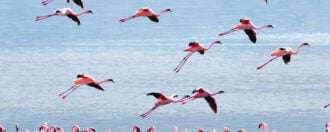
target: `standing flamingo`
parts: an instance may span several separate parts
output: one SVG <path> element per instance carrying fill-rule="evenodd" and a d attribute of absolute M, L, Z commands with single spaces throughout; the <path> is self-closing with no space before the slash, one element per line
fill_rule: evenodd
<path fill-rule="evenodd" d="M 48 15 L 42 16 L 38 16 L 36 17 L 36 21 L 37 21 L 47 18 L 54 16 L 66 16 L 70 18 L 78 24 L 78 26 L 80 25 L 80 21 L 78 17 L 81 15 L 90 13 L 92 14 L 94 13 L 90 10 L 87 10 L 82 12 L 78 14 L 73 11 L 72 9 L 68 8 L 61 8 Z"/>
<path fill-rule="evenodd" d="M 189 43 L 187 48 L 183 50 L 185 51 L 183 52 L 189 52 L 182 60 L 179 64 L 174 70 L 177 74 L 179 72 L 185 63 L 188 59 L 193 53 L 198 52 L 202 55 L 204 54 L 206 50 L 208 50 L 215 44 L 221 44 L 221 42 L 219 41 L 215 41 L 210 44 L 208 48 L 205 48 L 203 45 L 196 41 Z"/>
<path fill-rule="evenodd" d="M 139 126 L 135 125 L 133 127 L 133 132 L 140 132 L 140 130 Z"/>
<path fill-rule="evenodd" d="M 63 92 L 59 94 L 60 97 L 61 95 L 64 100 L 68 95 L 69 95 L 75 90 L 79 87 L 83 85 L 87 85 L 93 87 L 94 87 L 99 90 L 104 91 L 104 90 L 101 86 L 100 84 L 107 82 L 115 82 L 111 79 L 107 79 L 99 82 L 96 82 L 94 78 L 88 75 L 80 74 L 78 74 L 77 77 L 78 78 L 73 81 L 74 83 L 74 85 L 70 88 Z M 62 95 L 66 93 L 67 93 L 66 95 Z"/>
<path fill-rule="evenodd" d="M 71 129 L 71 132 L 80 132 L 80 127 L 77 125 L 73 125 Z"/>
<path fill-rule="evenodd" d="M 257 71 L 258 70 L 264 67 L 264 66 L 272 61 L 277 58 L 282 56 L 282 58 L 285 64 L 288 64 L 289 63 L 291 59 L 291 55 L 295 55 L 299 53 L 300 48 L 306 46 L 311 46 L 307 43 L 303 43 L 299 45 L 296 51 L 292 50 L 292 48 L 288 47 L 281 47 L 277 49 L 277 50 L 270 53 L 271 56 L 276 56 L 274 57 L 265 63 L 257 67 Z"/>
<path fill-rule="evenodd" d="M 143 16 L 144 17 L 148 17 L 151 21 L 155 22 L 159 22 L 159 21 L 158 17 L 164 13 L 169 12 L 171 12 L 171 9 L 166 9 L 162 11 L 158 14 L 156 13 L 151 9 L 147 7 L 142 7 L 144 8 L 141 8 L 134 13 L 134 15 L 127 18 L 124 18 L 119 20 L 120 22 L 124 22 L 126 21 L 134 18 Z"/>
<path fill-rule="evenodd" d="M 326 132 L 330 132 L 330 122 L 328 122 L 325 124 L 326 130 Z"/>
<path fill-rule="evenodd" d="M 186 99 L 181 103 L 184 104 L 188 102 L 192 101 L 198 98 L 204 98 L 207 102 L 214 113 L 217 113 L 217 106 L 215 98 L 211 97 L 217 94 L 221 94 L 225 92 L 223 91 L 219 91 L 211 94 L 211 93 L 206 90 L 205 90 L 202 88 L 196 88 L 198 89 L 194 89 L 192 93 L 193 93 L 193 95 L 187 99 Z"/>
<path fill-rule="evenodd" d="M 83 8 L 83 4 L 81 0 L 73 0 L 74 3 L 78 5 L 81 9 Z M 45 6 L 54 0 L 44 0 L 40 3 L 44 6 Z M 70 0 L 66 0 L 68 4 L 70 1 Z"/>
<path fill-rule="evenodd" d="M 188 97 L 190 96 L 188 95 L 184 96 L 180 99 L 176 101 L 173 99 L 176 97 L 178 97 L 178 95 L 174 94 L 170 96 L 167 97 L 162 94 L 163 93 L 152 92 L 150 93 L 148 93 L 147 96 L 152 95 L 159 100 L 157 100 L 157 101 L 151 109 L 144 113 L 140 115 L 143 119 L 144 118 L 147 116 L 153 111 L 160 106 L 172 103 L 176 103 L 184 101 L 182 100 Z"/>
<path fill-rule="evenodd" d="M 148 127 L 147 132 L 156 132 L 156 128 L 153 126 L 149 128 Z"/>
<path fill-rule="evenodd" d="M 273 28 L 273 26 L 271 25 L 265 25 L 260 27 L 256 27 L 252 22 L 251 23 L 249 18 L 244 18 L 246 19 L 240 19 L 240 23 L 234 26 L 233 28 L 226 32 L 218 34 L 220 35 L 218 36 L 223 36 L 232 32 L 240 30 L 244 30 L 244 31 L 248 36 L 250 40 L 252 43 L 256 43 L 257 40 L 256 35 L 256 31 L 255 33 L 254 28 L 255 30 L 259 30 L 265 28 Z"/>

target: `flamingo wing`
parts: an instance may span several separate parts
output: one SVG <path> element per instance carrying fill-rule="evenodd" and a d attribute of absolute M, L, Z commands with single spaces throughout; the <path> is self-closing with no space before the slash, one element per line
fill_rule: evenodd
<path fill-rule="evenodd" d="M 206 96 L 208 97 L 205 97 L 205 99 L 214 113 L 217 113 L 217 106 L 216 102 L 214 98 L 210 96 Z"/>
<path fill-rule="evenodd" d="M 154 22 L 159 22 L 159 20 L 157 16 L 153 15 L 154 16 L 148 16 L 149 19 Z"/>
<path fill-rule="evenodd" d="M 76 3 L 81 9 L 83 8 L 83 4 L 81 0 L 73 0 L 75 4 Z"/>
<path fill-rule="evenodd" d="M 250 29 L 247 29 L 243 31 L 248 35 L 248 36 L 251 42 L 256 43 L 257 38 L 256 37 L 256 32 L 254 30 Z"/>
<path fill-rule="evenodd" d="M 146 95 L 148 96 L 153 95 L 154 97 L 158 99 L 161 98 L 166 98 L 163 94 L 155 92 L 151 92 Z"/>
<path fill-rule="evenodd" d="M 282 58 L 285 64 L 288 64 L 290 62 L 291 58 L 291 54 L 286 54 L 288 55 L 283 55 Z"/>
<path fill-rule="evenodd" d="M 100 84 L 94 82 L 87 84 L 87 85 L 95 88 L 99 90 L 104 91 L 104 90 L 101 86 Z"/>
<path fill-rule="evenodd" d="M 69 18 L 76 22 L 77 22 L 78 26 L 80 25 L 80 21 L 78 17 L 74 15 L 70 14 L 66 16 L 70 17 Z"/>

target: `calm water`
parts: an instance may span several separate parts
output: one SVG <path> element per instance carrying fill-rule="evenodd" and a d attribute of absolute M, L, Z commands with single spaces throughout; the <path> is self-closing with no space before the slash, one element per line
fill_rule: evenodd
<path fill-rule="evenodd" d="M 74 3 L 66 4 L 64 0 L 57 0 L 45 7 L 40 4 L 40 0 L 24 1 L 2 0 L 0 11 L 0 34 L 0 124 L 4 125 L 8 131 L 14 131 L 15 123 L 19 123 L 22 130 L 36 131 L 43 122 L 60 126 L 67 131 L 76 123 L 82 128 L 94 127 L 99 131 L 104 131 L 109 128 L 115 132 L 124 132 L 131 131 L 133 125 L 138 124 L 143 130 L 153 125 L 161 132 L 169 132 L 177 125 L 182 132 L 185 127 L 192 132 L 201 127 L 210 132 L 213 128 L 220 129 L 227 126 L 232 132 L 244 127 L 248 132 L 258 131 L 257 126 L 262 121 L 267 122 L 270 128 L 282 132 L 316 132 L 325 131 L 324 124 L 329 121 L 330 109 L 323 109 L 323 105 L 330 102 L 329 96 L 330 62 L 330 29 L 328 25 L 330 20 L 329 11 L 330 1 L 272 0 L 267 5 L 261 0 L 212 0 L 202 1 L 196 0 L 156 1 L 152 0 L 132 1 L 128 0 L 114 1 L 88 0 L 84 1 L 85 9 L 92 9 L 95 14 L 80 16 L 82 25 L 78 26 L 66 17 L 54 17 L 37 22 L 33 21 L 37 15 L 45 15 L 58 8 L 69 7 L 79 12 L 81 11 Z M 138 116 L 151 108 L 156 99 L 144 95 L 152 91 L 161 92 L 167 95 L 175 93 L 180 95 L 189 94 L 197 87 L 203 87 L 213 92 L 224 89 L 225 94 L 215 96 L 218 103 L 218 114 L 213 114 L 204 100 L 200 99 L 185 105 L 172 104 L 158 108 L 144 120 Z M 98 80 L 113 78 L 116 82 L 104 84 L 105 91 L 101 92 L 85 86 L 76 91 L 64 101 L 57 94 L 70 87 L 75 76 L 82 73 L 92 75 Z M 258 35 L 258 44 L 251 44 L 243 32 L 236 32 L 220 38 L 217 34 L 226 31 L 244 17 L 249 17 L 257 25 L 271 24 L 276 28 L 257 31 Z M 293 57 L 289 65 L 284 65 L 281 59 L 276 60 L 257 72 L 256 67 L 270 59 L 269 52 L 280 46 L 291 46 L 295 49 L 301 42 L 309 42 L 311 46 L 302 49 L 300 54 Z M 206 45 L 215 40 L 220 40 L 224 45 L 216 45 L 203 56 L 196 54 L 189 59 L 179 74 L 175 74 L 172 70 L 186 54 L 182 52 L 189 42 L 197 40 Z M 153 23 L 145 18 L 138 18 L 119 24 L 118 19 L 130 16 L 137 9 L 146 6 L 150 7 L 157 12 L 170 7 L 174 12 L 162 15 L 158 24 Z"/>

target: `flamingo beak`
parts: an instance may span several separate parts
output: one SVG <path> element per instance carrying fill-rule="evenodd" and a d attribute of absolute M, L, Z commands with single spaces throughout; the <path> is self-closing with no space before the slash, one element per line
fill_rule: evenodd
<path fill-rule="evenodd" d="M 272 25 L 268 25 L 268 27 L 273 28 L 273 26 Z"/>
<path fill-rule="evenodd" d="M 114 83 L 113 79 L 108 79 L 109 82 L 113 82 Z"/>

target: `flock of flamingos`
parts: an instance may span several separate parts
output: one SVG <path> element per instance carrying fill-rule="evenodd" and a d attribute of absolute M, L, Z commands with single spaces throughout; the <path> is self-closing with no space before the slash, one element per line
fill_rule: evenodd
<path fill-rule="evenodd" d="M 211 97 L 217 94 L 221 94 L 225 91 L 219 91 L 212 93 L 202 88 L 197 88 L 192 91 L 192 95 L 185 95 L 181 99 L 175 100 L 175 98 L 179 96 L 174 94 L 169 96 L 166 96 L 161 93 L 153 92 L 148 93 L 147 96 L 154 96 L 157 100 L 153 107 L 146 112 L 140 115 L 142 119 L 143 118 L 147 117 L 150 113 L 160 106 L 172 103 L 181 103 L 182 105 L 199 98 L 204 98 L 213 112 L 217 114 L 217 106 L 215 98 Z M 73 81 L 74 85 L 68 89 L 58 95 L 64 99 L 68 96 L 74 91 L 81 86 L 86 85 L 90 86 L 103 91 L 101 84 L 107 82 L 115 82 L 111 79 L 106 79 L 102 81 L 98 82 L 92 77 L 88 75 L 81 74 Z M 257 38 L 255 30 L 260 30 L 264 28 L 273 28 L 273 25 L 265 25 L 260 27 L 256 27 L 248 18 L 240 19 L 240 22 L 231 29 L 223 33 L 220 33 L 219 36 L 223 36 L 238 30 L 243 30 L 246 34 L 252 43 L 256 43 Z M 289 63 L 292 55 L 296 55 L 302 47 L 310 45 L 307 43 L 301 43 L 295 51 L 289 47 L 279 47 L 274 51 L 269 54 L 274 57 L 270 59 L 270 60 L 256 68 L 259 70 L 272 61 L 281 56 L 285 64 Z M 205 51 L 209 50 L 213 45 L 222 43 L 219 41 L 214 41 L 206 48 L 200 42 L 194 41 L 195 42 L 190 42 L 184 52 L 189 52 L 182 60 L 177 67 L 174 68 L 174 72 L 178 73 L 188 59 L 193 53 L 197 52 L 203 55 Z M 79 17 L 84 14 L 88 14 L 93 13 L 91 10 L 87 10 L 80 13 L 75 13 L 72 9 L 68 8 L 62 8 L 57 10 L 50 14 L 42 16 L 37 16 L 35 21 L 37 21 L 54 16 L 67 16 L 79 25 L 81 24 Z M 139 17 L 147 17 L 153 22 L 159 22 L 159 16 L 167 12 L 171 12 L 171 9 L 166 9 L 157 14 L 151 8 L 145 7 L 136 11 L 132 16 L 118 20 L 122 23 L 131 19 Z M 63 132 L 64 130 L 60 127 L 55 126 L 53 125 L 49 126 L 45 123 L 39 128 L 39 132 Z M 92 128 L 81 130 L 78 125 L 73 125 L 71 132 L 78 132 L 80 131 L 85 132 L 95 132 L 96 130 Z M 263 132 L 268 132 L 268 125 L 264 122 L 259 123 L 259 129 L 262 129 Z M 84 8 L 82 0 L 74 0 L 72 1 L 82 9 Z M 54 0 L 44 0 L 40 3 L 45 6 Z M 137 126 L 133 126 L 133 132 L 140 132 L 140 128 Z M 156 132 L 154 125 L 147 130 L 147 132 Z M 326 123 L 326 131 L 330 132 L 330 123 Z M 5 128 L 0 125 L 0 132 L 5 132 Z M 222 132 L 228 132 L 228 128 L 224 127 Z M 20 131 L 19 130 L 18 124 L 16 124 L 16 132 Z M 174 127 L 174 132 L 178 132 L 178 128 Z M 245 132 L 245 129 L 241 129 L 237 132 Z M 198 132 L 203 132 L 203 129 L 199 129 Z M 327 108 L 330 104 L 328 104 L 323 107 Z M 66 0 L 68 4 L 71 0 Z M 212 132 L 216 132 L 215 128 Z M 269 1 L 265 0 L 266 4 Z M 107 132 L 111 132 L 108 129 Z M 273 129 L 272 132 L 276 132 Z M 187 129 L 184 131 L 187 132 Z"/>

